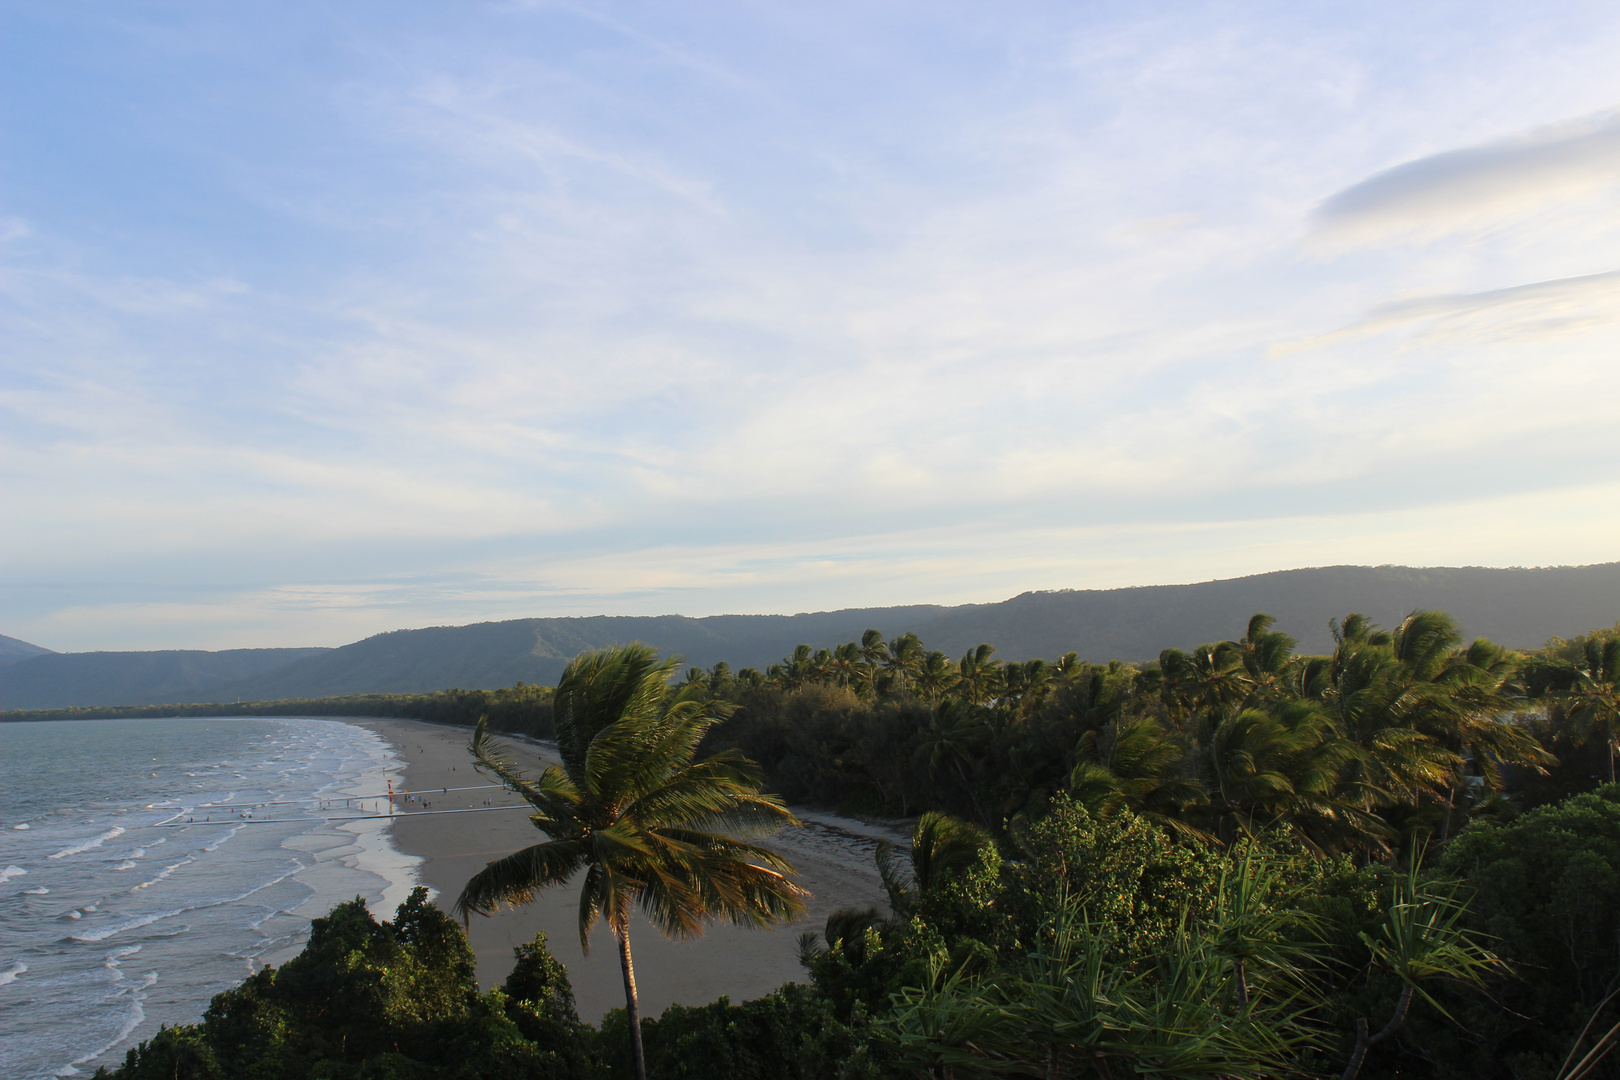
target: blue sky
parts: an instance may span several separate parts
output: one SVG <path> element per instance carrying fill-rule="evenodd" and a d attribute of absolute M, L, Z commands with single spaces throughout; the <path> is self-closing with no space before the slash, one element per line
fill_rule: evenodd
<path fill-rule="evenodd" d="M 107 3 L 12 0 L 0 18 L 0 632 L 59 649 L 339 644 L 384 629 L 532 615 L 781 612 L 899 603 L 989 601 L 1032 589 L 1168 583 L 1324 564 L 1547 565 L 1620 559 L 1620 486 L 1613 467 L 1620 366 L 1620 12 L 1612 3 L 723 4 Z"/>

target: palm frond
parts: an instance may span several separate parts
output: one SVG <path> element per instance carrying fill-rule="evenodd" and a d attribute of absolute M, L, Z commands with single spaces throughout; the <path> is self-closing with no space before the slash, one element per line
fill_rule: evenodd
<path fill-rule="evenodd" d="M 587 854 L 582 844 L 573 840 L 553 840 L 542 844 L 532 846 L 491 862 L 468 881 L 455 903 L 454 911 L 467 921 L 472 913 L 486 915 L 501 905 L 516 906 L 532 902 L 539 891 L 550 886 L 565 884 L 584 864 Z"/>
<path fill-rule="evenodd" d="M 531 779 L 511 761 L 509 747 L 488 737 L 487 717 L 480 717 L 468 747 L 479 771 L 496 779 L 508 789 L 534 807 L 543 818 L 557 822 L 558 829 L 545 828 L 549 835 L 558 836 L 577 817 L 580 801 L 579 791 L 564 773 L 555 766 L 547 767 L 537 779 Z"/>

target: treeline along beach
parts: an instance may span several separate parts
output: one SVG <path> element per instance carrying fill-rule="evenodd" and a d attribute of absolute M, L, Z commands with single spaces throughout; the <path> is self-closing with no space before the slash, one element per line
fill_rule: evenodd
<path fill-rule="evenodd" d="M 1386 630 L 1353 613 L 1335 622 L 1332 653 L 1307 657 L 1263 614 L 1226 640 L 1163 652 L 1156 664 L 1092 663 L 1075 656 L 1001 664 L 988 644 L 951 659 L 912 635 L 869 635 L 828 650 L 801 647 L 767 669 L 691 668 L 670 693 L 729 717 L 709 733 L 706 750 L 740 749 L 787 800 L 918 819 L 911 849 L 879 851 L 889 908 L 838 912 L 800 949 L 807 984 L 750 1002 L 674 1007 L 644 1025 L 652 1076 L 1288 1075 L 1613 1077 L 1620 963 L 1620 787 L 1614 786 L 1620 633 L 1596 630 L 1524 653 L 1461 638 L 1448 615 L 1420 611 Z M 372 980 L 367 1017 L 342 1021 L 394 1031 L 403 1075 L 464 1075 L 418 1036 L 437 1023 L 515 1076 L 623 1075 L 623 1014 L 590 1028 L 574 1018 L 561 974 L 537 942 L 499 996 L 480 996 L 461 960 L 421 969 L 455 1007 L 443 1017 L 407 1016 L 387 1003 L 404 990 L 386 961 L 343 969 L 342 979 Z M 276 1007 L 299 1068 L 330 1060 L 336 1076 L 375 1057 L 375 1038 L 345 1049 L 333 1016 L 312 1014 L 265 976 L 216 1002 L 205 1024 L 160 1038 L 132 1057 L 120 1076 L 171 1075 L 188 1054 L 222 1063 L 184 1075 L 225 1076 L 256 1046 L 240 1011 Z M 324 706 L 466 724 L 487 713 L 494 728 L 546 737 L 551 726 L 549 690 L 519 688 L 344 699 Z M 390 927 L 337 911 L 351 943 L 411 972 L 424 914 L 414 907 Z M 318 932 L 298 972 L 333 963 Z M 315 713 L 305 702 L 241 706 L 240 711 Z M 462 950 L 451 927 L 434 930 L 435 949 Z"/>

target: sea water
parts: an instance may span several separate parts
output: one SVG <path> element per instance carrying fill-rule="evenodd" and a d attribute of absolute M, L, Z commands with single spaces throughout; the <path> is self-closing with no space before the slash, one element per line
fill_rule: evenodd
<path fill-rule="evenodd" d="M 319 719 L 231 718 L 0 723 L 0 1077 L 17 1080 L 75 1075 L 120 1062 L 125 1051 L 163 1025 L 198 1021 L 212 996 L 235 985 L 256 969 L 294 956 L 307 938 L 309 921 L 340 901 L 361 895 L 379 917 L 389 917 L 414 884 L 417 860 L 394 852 L 387 834 L 387 785 L 403 768 L 386 740 L 359 726 Z"/>

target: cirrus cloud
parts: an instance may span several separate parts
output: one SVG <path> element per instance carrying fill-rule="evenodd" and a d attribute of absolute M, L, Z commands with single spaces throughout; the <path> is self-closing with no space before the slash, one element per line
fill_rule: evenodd
<path fill-rule="evenodd" d="M 1313 242 L 1330 250 L 1425 239 L 1493 226 L 1553 208 L 1570 199 L 1620 188 L 1620 114 L 1610 114 L 1543 128 L 1492 143 L 1433 154 L 1384 170 L 1326 199 L 1315 212 Z"/>

